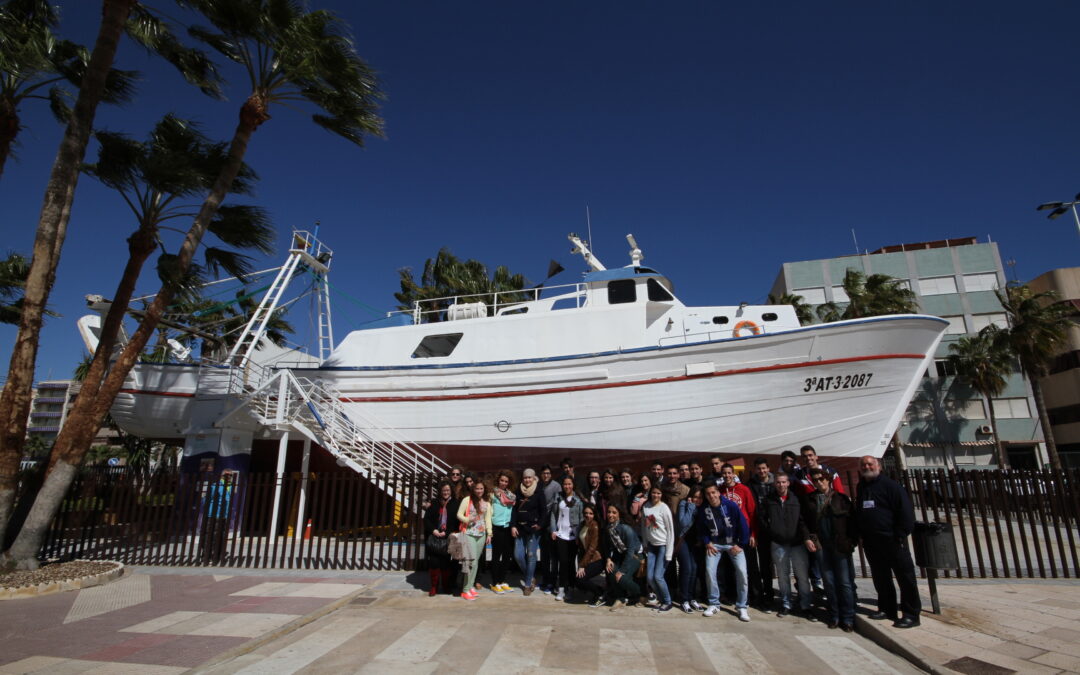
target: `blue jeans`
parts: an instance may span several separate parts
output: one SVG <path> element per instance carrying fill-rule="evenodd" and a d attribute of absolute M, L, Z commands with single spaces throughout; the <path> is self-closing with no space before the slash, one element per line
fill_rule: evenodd
<path fill-rule="evenodd" d="M 678 563 L 679 582 L 681 599 L 684 602 L 688 602 L 693 598 L 695 590 L 698 570 L 697 569 L 697 562 L 695 552 L 685 540 L 681 542 L 676 550 L 676 555 Z"/>
<path fill-rule="evenodd" d="M 808 558 L 809 554 L 804 544 L 800 543 L 789 545 L 784 545 L 773 542 L 771 546 L 772 558 L 775 565 L 782 608 L 792 609 L 791 577 L 794 572 L 799 595 L 800 607 L 803 610 L 810 610 L 812 602 L 812 592 L 808 574 Z"/>
<path fill-rule="evenodd" d="M 514 557 L 519 568 L 525 576 L 523 582 L 526 587 L 532 585 L 536 569 L 541 531 L 535 531 L 529 532 L 518 529 L 519 535 L 515 540 Z"/>
<path fill-rule="evenodd" d="M 648 545 L 646 554 L 647 566 L 647 581 L 657 593 L 659 599 L 662 604 L 671 604 L 671 596 L 665 579 L 666 563 L 666 546 L 658 546 Z"/>
<path fill-rule="evenodd" d="M 726 554 L 731 561 L 735 570 L 737 591 L 736 609 L 747 608 L 748 591 L 745 552 L 741 550 L 736 554 L 732 554 L 730 545 L 713 546 L 719 551 L 715 554 L 706 551 L 705 565 L 706 569 L 706 579 L 708 591 L 708 605 L 713 606 L 720 606 L 720 590 L 717 575 L 718 567 L 722 556 Z"/>
<path fill-rule="evenodd" d="M 854 624 L 855 614 L 854 591 L 852 580 L 850 573 L 849 556 L 837 553 L 822 547 L 816 554 L 825 589 L 830 620 L 850 625 Z"/>

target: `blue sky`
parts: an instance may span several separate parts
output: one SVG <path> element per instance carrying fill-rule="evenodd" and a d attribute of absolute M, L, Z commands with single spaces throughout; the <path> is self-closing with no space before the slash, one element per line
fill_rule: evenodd
<path fill-rule="evenodd" d="M 311 6 L 332 8 L 350 23 L 360 52 L 383 78 L 387 137 L 359 149 L 313 126 L 306 111 L 277 108 L 251 142 L 247 159 L 262 177 L 254 202 L 270 210 L 283 246 L 291 229 L 321 223 L 321 238 L 337 252 L 331 281 L 358 302 L 390 309 L 400 267 L 418 268 L 441 247 L 542 280 L 551 257 L 568 268 L 556 281 L 572 282 L 585 267 L 568 253 L 567 232 L 585 233 L 585 206 L 590 206 L 594 248 L 608 267 L 629 263 L 624 234 L 634 232 L 649 265 L 666 273 L 688 305 L 763 302 L 783 262 L 853 253 L 852 228 L 861 248 L 961 236 L 992 237 L 1023 281 L 1053 268 L 1077 265 L 1080 237 L 1069 219 L 1050 222 L 1033 208 L 1043 201 L 1068 199 L 1080 190 L 1080 133 L 1075 76 L 1080 50 L 1069 29 L 1080 21 L 1080 4 L 1064 1 L 1022 3 L 995 1 L 676 3 L 583 0 L 439 2 L 314 0 Z M 38 377 L 68 377 L 82 350 L 75 326 L 86 293 L 112 294 L 126 255 L 124 240 L 134 226 L 118 197 L 82 178 L 51 304 L 64 317 L 49 320 L 42 337 Z M 97 126 L 142 137 L 166 111 L 198 121 L 212 137 L 229 138 L 245 90 L 233 87 L 229 102 L 208 100 L 136 48 L 125 44 L 117 65 L 143 72 L 138 99 L 128 107 L 99 109 Z M 29 253 L 47 176 L 61 131 L 42 106 L 25 106 L 21 146 L 0 180 L 0 222 L 6 249 Z M 64 1 L 62 34 L 90 44 L 97 25 L 98 2 Z M 337 336 L 372 316 L 342 298 L 334 305 Z M 0 326 L 0 358 L 6 369 L 15 330 Z M 221 72 L 242 86 L 241 73 L 225 64 Z M 156 290 L 149 276 L 141 290 Z"/>

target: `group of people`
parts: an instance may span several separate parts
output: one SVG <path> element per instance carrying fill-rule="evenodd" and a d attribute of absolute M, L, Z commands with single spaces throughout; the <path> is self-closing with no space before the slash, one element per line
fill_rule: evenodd
<path fill-rule="evenodd" d="M 648 471 L 592 471 L 577 476 L 571 458 L 563 459 L 557 479 L 551 466 L 523 470 L 520 479 L 509 469 L 484 477 L 454 466 L 424 514 L 432 595 L 441 589 L 473 601 L 484 587 L 477 581 L 490 543 L 489 589 L 498 595 L 517 591 L 506 581 L 515 564 L 521 574 L 520 591 L 527 596 L 537 590 L 568 602 L 575 596 L 594 607 L 607 606 L 613 611 L 639 603 L 664 613 L 675 608 L 714 617 L 724 604 L 733 604 L 738 619 L 750 622 L 749 607 L 818 620 L 813 608 L 815 587 L 823 592 L 828 627 L 853 631 L 856 597 L 853 554 L 860 541 L 868 559 L 878 599 L 878 611 L 869 618 L 892 619 L 898 628 L 919 625 L 920 605 L 914 569 L 906 541 L 914 526 L 913 505 L 902 487 L 883 474 L 877 458 L 862 457 L 854 502 L 836 472 L 819 462 L 815 449 L 807 444 L 799 452 L 785 451 L 775 472 L 764 457 L 755 460 L 748 480 L 741 481 L 733 466 L 715 454 L 709 461 L 710 474 L 700 462 L 653 463 Z M 458 532 L 456 554 L 440 540 Z M 774 570 L 779 603 L 774 605 Z M 899 604 L 892 577 L 900 586 Z"/>

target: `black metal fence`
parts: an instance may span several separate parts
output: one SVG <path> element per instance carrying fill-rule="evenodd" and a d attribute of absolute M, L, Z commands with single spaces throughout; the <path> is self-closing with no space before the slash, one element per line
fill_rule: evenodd
<path fill-rule="evenodd" d="M 132 564 L 169 565 L 218 565 L 261 568 L 416 569 L 424 558 L 420 505 L 433 494 L 436 477 L 425 474 L 381 474 L 368 479 L 353 473 L 301 475 L 247 474 L 233 484 L 207 480 L 194 474 L 162 473 L 150 476 L 127 469 L 82 471 L 73 484 L 43 546 L 41 558 L 109 558 Z M 1080 472 L 912 470 L 898 476 L 912 495 L 918 520 L 946 522 L 953 527 L 961 569 L 940 575 L 971 578 L 1076 578 L 1080 572 L 1077 546 L 1080 541 Z M 856 475 L 847 474 L 845 483 L 853 495 Z"/>
<path fill-rule="evenodd" d="M 350 473 L 314 474 L 306 478 L 299 475 L 249 474 L 235 480 L 211 481 L 197 474 L 163 473 L 152 475 L 120 470 L 93 470 L 79 473 L 48 533 L 40 555 L 44 559 L 110 559 L 132 564 L 159 565 L 215 565 L 264 568 L 415 569 L 421 557 L 422 527 L 418 504 L 433 492 L 433 476 L 420 474 L 378 474 L 369 479 Z"/>

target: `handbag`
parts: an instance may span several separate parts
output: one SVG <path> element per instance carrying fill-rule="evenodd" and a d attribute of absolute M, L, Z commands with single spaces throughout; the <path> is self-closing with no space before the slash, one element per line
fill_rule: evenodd
<path fill-rule="evenodd" d="M 462 532 L 455 532 L 450 534 L 445 538 L 449 541 L 447 550 L 451 558 L 456 561 L 460 562 L 465 559 L 466 548 L 464 540 L 465 534 Z"/>
<path fill-rule="evenodd" d="M 428 554 L 445 555 L 448 551 L 449 546 L 448 537 L 438 537 L 431 533 L 426 540 L 426 550 Z"/>

